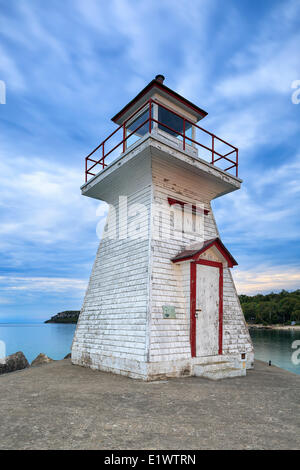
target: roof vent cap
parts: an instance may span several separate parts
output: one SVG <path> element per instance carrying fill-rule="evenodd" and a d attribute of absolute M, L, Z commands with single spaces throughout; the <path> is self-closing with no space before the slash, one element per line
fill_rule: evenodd
<path fill-rule="evenodd" d="M 164 75 L 160 74 L 157 74 L 155 78 L 158 82 L 163 83 L 165 79 Z"/>

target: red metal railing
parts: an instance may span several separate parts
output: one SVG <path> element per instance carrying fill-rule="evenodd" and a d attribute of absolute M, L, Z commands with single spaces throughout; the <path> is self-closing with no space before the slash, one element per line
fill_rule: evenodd
<path fill-rule="evenodd" d="M 211 159 L 210 163 L 214 165 L 220 160 L 231 163 L 229 167 L 223 169 L 224 172 L 235 168 L 235 174 L 238 178 L 238 149 L 232 145 L 191 121 L 162 104 L 152 99 L 150 99 L 139 108 L 113 132 L 85 158 L 85 181 L 88 181 L 88 175 L 95 176 L 96 173 L 91 172 L 96 166 L 100 165 L 100 169 L 104 169 L 107 165 L 104 160 L 122 145 L 122 154 L 126 151 L 128 139 L 137 133 L 137 131 L 149 122 L 148 131 L 150 133 L 154 132 L 154 123 L 170 131 L 175 134 L 177 138 L 181 137 L 183 150 L 186 150 L 187 145 L 194 147 L 198 146 L 206 151 L 211 155 Z M 182 133 L 152 116 L 154 105 L 164 109 L 176 116 L 182 120 Z M 148 109 L 148 117 L 131 132 L 128 133 L 129 126 L 135 121 L 132 119 L 144 109 L 144 114 Z M 207 136 L 211 137 L 211 147 L 200 142 L 193 138 L 197 131 L 203 132 Z M 115 144 L 111 149 L 107 151 L 108 141 L 114 142 L 112 138 L 122 129 L 122 140 Z M 216 144 L 221 144 L 232 149 L 225 154 L 220 153 L 216 148 Z M 186 130 L 187 127 L 194 128 L 191 138 L 188 136 Z M 93 163 L 88 168 L 88 162 Z M 234 156 L 228 159 L 229 154 Z M 92 157 L 97 151 L 97 156 Z M 97 157 L 100 152 L 100 158 Z"/>

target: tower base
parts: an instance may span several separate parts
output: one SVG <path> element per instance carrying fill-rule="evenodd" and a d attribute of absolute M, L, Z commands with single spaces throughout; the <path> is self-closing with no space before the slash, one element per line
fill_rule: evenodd
<path fill-rule="evenodd" d="M 231 355 L 223 355 L 200 357 L 170 361 L 152 362 L 144 362 L 122 358 L 117 358 L 93 353 L 83 356 L 79 351 L 76 355 L 76 349 L 72 349 L 72 363 L 78 365 L 97 370 L 114 373 L 136 379 L 147 381 L 163 380 L 168 378 L 181 377 L 199 376 L 215 380 L 226 378 L 246 375 L 246 369 L 253 369 L 254 357 L 253 353 L 247 354 L 246 359 L 241 359 L 241 354 Z"/>

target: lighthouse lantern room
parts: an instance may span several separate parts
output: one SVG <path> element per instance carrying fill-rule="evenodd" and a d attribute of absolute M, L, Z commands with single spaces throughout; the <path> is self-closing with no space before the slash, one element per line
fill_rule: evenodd
<path fill-rule="evenodd" d="M 81 194 L 109 203 L 109 211 L 89 282 L 72 345 L 72 363 L 147 380 L 156 380 L 164 377 L 196 375 L 215 379 L 245 375 L 247 368 L 253 367 L 253 348 L 231 273 L 237 262 L 221 240 L 211 206 L 211 200 L 240 188 L 242 181 L 238 176 L 238 148 L 203 128 L 199 123 L 207 115 L 205 111 L 165 85 L 163 75 L 157 75 L 142 91 L 111 119 L 118 127 L 85 158 L 85 181 Z"/>

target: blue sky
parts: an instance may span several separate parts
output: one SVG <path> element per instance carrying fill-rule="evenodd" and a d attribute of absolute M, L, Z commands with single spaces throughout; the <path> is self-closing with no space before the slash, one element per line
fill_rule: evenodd
<path fill-rule="evenodd" d="M 240 264 L 233 272 L 239 292 L 252 294 L 274 290 L 299 288 L 299 228 L 300 106 L 292 103 L 292 81 L 300 79 L 300 2 L 292 0 L 237 1 L 203 0 L 109 0 L 52 0 L 48 2 L 41 0 L 0 0 L 0 79 L 6 83 L 6 105 L 0 105 L 0 252 L 0 321 L 41 321 L 63 309 L 80 309 L 98 242 L 96 228 L 99 218 L 97 201 L 82 197 L 79 188 L 83 181 L 84 156 L 115 128 L 110 118 L 158 73 L 165 74 L 167 85 L 209 112 L 202 125 L 240 148 L 240 175 L 244 182 L 242 190 L 216 200 L 213 205 L 223 240 Z"/>

